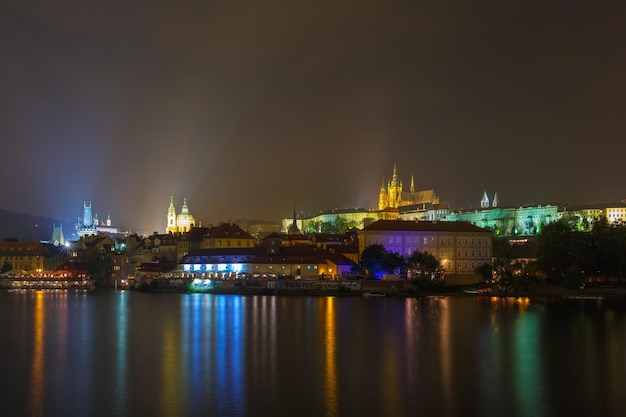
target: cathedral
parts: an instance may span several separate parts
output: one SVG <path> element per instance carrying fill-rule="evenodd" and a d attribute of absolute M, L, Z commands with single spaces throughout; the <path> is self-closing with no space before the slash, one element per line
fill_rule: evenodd
<path fill-rule="evenodd" d="M 193 227 L 195 227 L 195 220 L 193 216 L 189 212 L 186 199 L 185 197 L 182 208 L 180 214 L 176 215 L 176 211 L 173 200 L 173 196 L 171 196 L 170 203 L 167 214 L 167 222 L 166 233 L 180 233 L 187 232 Z"/>
<path fill-rule="evenodd" d="M 394 163 L 392 178 L 385 187 L 384 177 L 381 187 L 379 196 L 378 209 L 383 210 L 387 208 L 395 208 L 420 204 L 439 204 L 439 199 L 433 189 L 420 191 L 415 191 L 413 175 L 411 178 L 410 187 L 409 191 L 403 191 L 403 182 L 398 180 L 396 165 Z"/>

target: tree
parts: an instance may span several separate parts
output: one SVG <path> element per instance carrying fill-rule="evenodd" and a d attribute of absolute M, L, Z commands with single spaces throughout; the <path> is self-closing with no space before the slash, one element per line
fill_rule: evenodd
<path fill-rule="evenodd" d="M 13 269 L 13 265 L 7 261 L 5 261 L 2 266 L 0 270 L 0 273 L 4 274 L 5 273 Z"/>
<path fill-rule="evenodd" d="M 414 251 L 407 260 L 407 276 L 412 279 L 431 281 L 440 280 L 442 271 L 440 264 L 436 257 L 428 252 Z"/>
<path fill-rule="evenodd" d="M 585 278 L 582 271 L 577 266 L 573 266 L 568 268 L 565 274 L 564 284 L 566 288 L 574 290 L 581 289 L 584 287 Z"/>
<path fill-rule="evenodd" d="M 335 233 L 334 230 L 334 224 L 330 222 L 322 222 L 320 225 L 320 229 L 321 233 Z"/>
<path fill-rule="evenodd" d="M 379 278 L 386 273 L 394 273 L 404 268 L 405 263 L 403 257 L 394 252 L 389 252 L 380 244 L 374 244 L 366 247 L 361 254 L 360 263 L 361 267 L 367 270 L 370 277 Z"/>
<path fill-rule="evenodd" d="M 556 280 L 563 282 L 566 270 L 573 265 L 580 267 L 585 263 L 585 254 L 586 238 L 583 232 L 573 231 L 566 222 L 558 221 L 546 225 L 537 239 L 538 260 L 541 268 L 545 273 L 548 279 Z"/>
<path fill-rule="evenodd" d="M 320 230 L 320 222 L 318 221 L 312 220 L 307 223 L 306 231 L 304 232 L 309 233 L 318 233 Z"/>
<path fill-rule="evenodd" d="M 493 278 L 493 273 L 492 264 L 490 263 L 484 263 L 475 268 L 474 272 L 482 278 L 485 282 L 490 283 Z"/>
<path fill-rule="evenodd" d="M 501 297 L 505 296 L 509 291 L 513 289 L 517 290 L 519 286 L 519 282 L 522 275 L 523 264 L 517 260 L 505 258 L 496 258 L 493 262 L 493 279 L 494 287 L 498 292 Z"/>
<path fill-rule="evenodd" d="M 405 260 L 402 256 L 395 252 L 391 252 L 387 251 L 383 259 L 382 265 L 384 272 L 391 273 L 400 273 L 406 268 L 406 264 Z"/>
<path fill-rule="evenodd" d="M 90 277 L 95 280 L 97 284 L 105 286 L 110 285 L 110 281 L 112 270 L 111 260 L 109 254 L 105 252 L 100 252 L 94 248 L 89 248 L 88 250 L 81 254 L 81 261 L 85 266 Z"/>

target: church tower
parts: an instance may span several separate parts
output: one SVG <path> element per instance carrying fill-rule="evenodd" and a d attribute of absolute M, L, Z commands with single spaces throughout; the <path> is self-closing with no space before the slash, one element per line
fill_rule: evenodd
<path fill-rule="evenodd" d="M 496 208 L 497 207 L 499 206 L 499 201 L 497 192 L 496 192 L 493 199 L 492 203 L 492 207 Z"/>
<path fill-rule="evenodd" d="M 55 222 L 54 224 L 53 222 L 53 229 L 52 236 L 50 241 L 54 246 L 65 245 L 65 241 L 62 229 L 62 225 L 61 223 L 58 227 Z"/>
<path fill-rule="evenodd" d="M 486 191 L 485 191 L 483 196 L 481 200 L 481 208 L 489 208 L 490 206 L 489 198 L 488 197 Z"/>
<path fill-rule="evenodd" d="M 91 201 L 88 206 L 86 202 L 84 202 L 83 220 L 82 225 L 82 226 L 87 227 L 92 227 L 94 223 L 93 221 L 92 212 Z"/>
<path fill-rule="evenodd" d="M 175 233 L 179 230 L 177 230 L 176 219 L 176 212 L 173 201 L 173 196 L 171 196 L 170 203 L 167 214 L 167 222 L 166 233 Z"/>

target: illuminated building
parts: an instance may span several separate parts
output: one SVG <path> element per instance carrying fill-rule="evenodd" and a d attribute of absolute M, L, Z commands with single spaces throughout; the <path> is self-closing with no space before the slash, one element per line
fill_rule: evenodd
<path fill-rule="evenodd" d="M 346 229 L 360 229 L 378 220 L 393 220 L 399 218 L 399 210 L 408 207 L 416 210 L 418 206 L 422 207 L 429 206 L 436 207 L 439 203 L 439 198 L 433 190 L 415 191 L 414 178 L 411 177 L 409 191 L 404 191 L 402 182 L 398 178 L 396 165 L 394 163 L 392 178 L 386 185 L 384 180 L 380 189 L 377 209 L 354 208 L 325 210 L 316 215 L 297 218 L 294 212 L 294 217 L 283 219 L 281 230 L 286 233 L 292 228 L 297 227 L 302 233 L 312 233 L 323 232 L 339 233 L 346 230 L 335 230 L 334 225 L 344 223 Z M 438 217 L 443 207 L 433 208 L 433 215 Z"/>
<path fill-rule="evenodd" d="M 567 221 L 574 227 L 580 230 L 589 230 L 595 221 L 603 217 L 605 218 L 609 224 L 623 223 L 626 222 L 626 204 L 622 203 L 616 203 L 612 204 L 605 204 L 578 206 L 568 206 L 559 212 L 559 218 Z"/>
<path fill-rule="evenodd" d="M 240 248 L 253 247 L 255 243 L 255 238 L 235 224 L 229 222 L 210 227 L 194 227 L 189 231 L 182 234 L 177 241 L 177 258 L 179 262 L 187 254 L 199 249 L 206 249 L 215 248 L 219 249 Z"/>
<path fill-rule="evenodd" d="M 511 207 L 507 208 L 503 207 L 499 207 L 498 197 L 496 193 L 491 204 L 485 191 L 480 203 L 481 208 L 477 209 L 467 209 L 451 211 L 443 220 L 448 221 L 463 221 L 468 222 L 476 226 L 492 230 L 495 235 L 503 237 L 522 236 L 532 236 L 541 232 L 543 226 L 552 222 L 558 220 L 558 207 L 550 204 L 546 205 Z"/>
<path fill-rule="evenodd" d="M 170 200 L 170 203 L 167 214 L 167 222 L 166 233 L 180 233 L 187 232 L 195 226 L 195 220 L 193 216 L 189 211 L 186 198 L 185 197 L 182 208 L 180 214 L 176 215 L 176 210 L 174 206 L 173 195 Z"/>
<path fill-rule="evenodd" d="M 324 250 L 312 245 L 295 246 L 268 247 L 258 246 L 249 248 L 211 249 L 199 249 L 183 257 L 179 263 L 185 273 L 192 274 L 197 278 L 212 279 L 261 278 L 273 278 L 290 277 L 305 280 L 316 280 L 321 277 L 333 279 L 350 276 L 356 265 L 343 255 Z"/>
<path fill-rule="evenodd" d="M 421 204 L 409 206 L 404 206 L 399 208 L 399 220 L 410 220 L 433 221 L 446 220 L 450 212 L 450 210 L 447 203 L 438 203 L 436 204 Z"/>
<path fill-rule="evenodd" d="M 413 175 L 411 177 L 410 188 L 408 192 L 403 190 L 403 183 L 398 178 L 396 166 L 394 163 L 392 178 L 385 187 L 385 183 L 384 178 L 379 195 L 378 209 L 381 210 L 388 208 L 396 208 L 400 207 L 426 203 L 433 204 L 439 203 L 439 199 L 436 195 L 433 189 L 420 191 L 415 191 Z"/>
<path fill-rule="evenodd" d="M 44 269 L 44 259 L 47 254 L 45 247 L 42 243 L 33 241 L 32 242 L 22 241 L 0 241 L 0 268 L 10 264 L 12 271 L 22 271 L 34 273 L 41 273 Z"/>
<path fill-rule="evenodd" d="M 484 229 L 465 222 L 416 221 L 391 220 L 380 220 L 366 227 L 359 232 L 359 253 L 362 253 L 365 247 L 376 244 L 383 245 L 387 251 L 397 253 L 403 256 L 409 256 L 416 251 L 427 252 L 435 256 L 445 270 L 447 274 L 474 274 L 474 269 L 483 263 L 491 263 L 493 234 L 490 230 Z"/>
<path fill-rule="evenodd" d="M 57 226 L 55 222 L 53 225 L 53 230 L 51 238 L 49 242 L 55 246 L 61 246 L 65 245 L 65 240 L 62 228 L 62 225 Z"/>
<path fill-rule="evenodd" d="M 91 202 L 88 204 L 84 201 L 83 214 L 83 218 L 79 217 L 76 226 L 77 235 L 81 238 L 102 233 L 117 234 L 120 230 L 112 225 L 110 214 L 108 215 L 106 221 L 101 221 L 99 222 L 97 214 L 93 217 Z"/>
<path fill-rule="evenodd" d="M 234 223 L 223 223 L 214 227 L 210 227 L 206 233 L 202 236 L 201 245 L 201 249 L 215 248 L 246 247 L 250 247 L 254 246 L 254 238 Z"/>
<path fill-rule="evenodd" d="M 305 233 L 327 232 L 323 229 L 325 224 L 336 225 L 339 219 L 344 222 L 347 228 L 354 228 L 361 229 L 366 225 L 374 222 L 378 220 L 390 220 L 398 218 L 398 209 L 371 210 L 362 208 L 357 208 L 351 209 L 335 209 L 323 211 L 318 214 L 307 217 L 303 216 L 295 219 L 296 226 L 301 231 Z M 287 233 L 289 229 L 294 223 L 294 218 L 286 218 L 282 220 L 282 232 Z M 335 229 L 334 233 L 340 232 Z"/>

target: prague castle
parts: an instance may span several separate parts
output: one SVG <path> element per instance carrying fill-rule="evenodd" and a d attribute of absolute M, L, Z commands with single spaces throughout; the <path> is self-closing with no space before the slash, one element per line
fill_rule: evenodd
<path fill-rule="evenodd" d="M 403 182 L 398 180 L 396 165 L 394 163 L 392 178 L 385 187 L 385 183 L 384 178 L 381 186 L 378 203 L 378 210 L 383 210 L 387 208 L 395 208 L 420 204 L 438 204 L 439 200 L 433 189 L 420 191 L 415 191 L 413 175 L 411 178 L 410 188 L 408 192 L 403 190 Z"/>
<path fill-rule="evenodd" d="M 167 222 L 166 233 L 180 233 L 187 232 L 193 227 L 195 227 L 195 220 L 192 214 L 189 213 L 189 211 L 186 198 L 184 198 L 183 205 L 180 213 L 177 216 L 173 200 L 173 196 L 171 196 L 170 203 L 167 214 Z"/>

